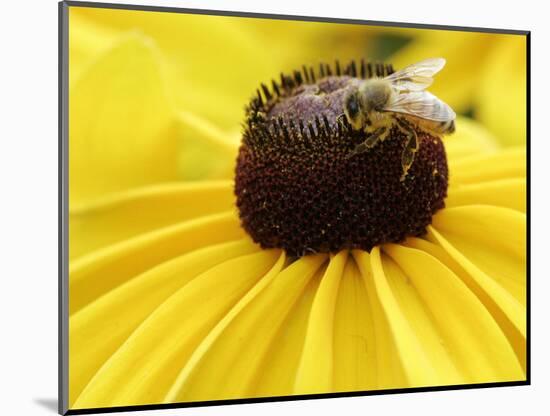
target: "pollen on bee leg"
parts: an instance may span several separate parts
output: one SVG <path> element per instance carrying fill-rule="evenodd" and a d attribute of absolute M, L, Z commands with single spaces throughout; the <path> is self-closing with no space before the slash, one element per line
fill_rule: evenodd
<path fill-rule="evenodd" d="M 424 234 L 433 214 L 443 207 L 447 191 L 448 170 L 444 147 L 440 138 L 417 130 L 419 146 L 403 177 L 403 154 L 410 136 L 395 125 L 387 131 L 387 139 L 352 157 L 347 157 L 361 143 L 365 142 L 365 132 L 352 129 L 343 114 L 343 101 L 349 87 L 357 81 L 351 69 L 340 70 L 341 75 L 328 75 L 337 71 L 324 69 L 324 76 L 304 66 L 304 75 L 299 82 L 287 75 L 282 75 L 283 84 L 277 84 L 278 93 L 272 92 L 252 99 L 248 107 L 242 143 L 238 153 L 235 181 L 235 193 L 242 226 L 256 242 L 265 248 L 284 248 L 290 256 L 300 256 L 318 252 L 336 252 L 344 248 L 359 248 L 369 251 L 376 245 L 404 240 L 408 236 L 418 236 Z M 365 65 L 364 76 L 374 75 L 367 69 L 375 67 Z M 391 67 L 386 66 L 383 71 L 391 71 Z"/>

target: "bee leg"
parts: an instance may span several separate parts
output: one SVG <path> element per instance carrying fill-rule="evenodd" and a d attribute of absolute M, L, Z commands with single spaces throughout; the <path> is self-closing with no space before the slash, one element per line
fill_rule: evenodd
<path fill-rule="evenodd" d="M 356 146 L 346 157 L 348 159 L 358 154 L 363 153 L 369 150 L 375 146 L 380 140 L 380 136 L 383 135 L 386 129 L 385 128 L 381 128 L 376 130 L 372 133 L 361 143 Z"/>
<path fill-rule="evenodd" d="M 400 117 L 401 116 L 396 116 L 395 121 L 397 123 L 395 123 L 399 130 L 408 138 L 410 134 L 414 129 L 413 125 L 404 118 Z"/>
<path fill-rule="evenodd" d="M 380 128 L 382 131 L 380 135 L 379 140 L 380 142 L 384 142 L 389 136 L 393 127 L 393 121 L 391 121 L 385 126 Z"/>
<path fill-rule="evenodd" d="M 400 130 L 407 136 L 405 147 L 402 154 L 402 164 L 403 172 L 400 181 L 403 182 L 406 177 L 408 172 L 414 161 L 416 152 L 418 151 L 419 145 L 418 137 L 415 130 L 410 125 L 403 123 L 398 120 L 397 125 Z"/>

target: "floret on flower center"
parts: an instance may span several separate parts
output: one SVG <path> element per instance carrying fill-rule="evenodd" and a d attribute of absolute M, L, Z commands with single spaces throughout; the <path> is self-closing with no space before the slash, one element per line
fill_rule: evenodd
<path fill-rule="evenodd" d="M 343 98 L 347 87 L 371 76 L 383 76 L 394 71 L 389 65 L 353 64 L 341 71 L 338 63 L 334 68 L 323 64 L 318 71 L 306 67 L 289 75 L 281 75 L 281 82 L 273 81 L 271 89 L 264 85 L 248 106 L 242 142 L 238 156 L 235 181 L 235 191 L 241 223 L 252 238 L 264 248 L 283 248 L 293 257 L 318 252 L 335 252 L 345 248 L 359 248 L 369 251 L 376 245 L 404 240 L 408 236 L 418 236 L 424 234 L 433 214 L 444 206 L 448 182 L 448 171 L 444 147 L 440 138 L 417 129 L 420 147 L 405 180 L 401 181 L 402 171 L 401 158 L 406 139 L 400 130 L 394 126 L 386 140 L 368 151 L 351 158 L 347 157 L 357 144 L 364 140 L 364 132 L 353 130 L 343 117 Z"/>

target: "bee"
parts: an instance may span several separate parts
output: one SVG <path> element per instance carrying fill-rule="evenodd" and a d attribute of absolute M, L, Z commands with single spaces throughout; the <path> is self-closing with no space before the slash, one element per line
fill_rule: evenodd
<path fill-rule="evenodd" d="M 446 62 L 444 58 L 430 58 L 409 66 L 383 78 L 376 77 L 362 81 L 349 88 L 343 99 L 343 113 L 340 117 L 345 117 L 354 130 L 363 130 L 366 134 L 365 140 L 353 149 L 348 158 L 367 151 L 386 139 L 394 124 L 406 136 L 406 142 L 402 157 L 402 163 L 403 173 L 400 180 L 403 181 L 414 161 L 415 155 L 419 148 L 419 142 L 416 131 L 416 127 L 433 135 L 450 134 L 454 132 L 456 114 L 448 105 L 429 92 L 425 91 L 433 82 L 433 76 L 443 68 Z"/>

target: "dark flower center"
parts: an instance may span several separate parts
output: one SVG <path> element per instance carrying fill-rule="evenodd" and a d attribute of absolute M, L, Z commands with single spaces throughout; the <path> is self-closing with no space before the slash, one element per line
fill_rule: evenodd
<path fill-rule="evenodd" d="M 353 130 L 342 114 L 345 89 L 364 78 L 387 75 L 393 71 L 390 65 L 368 64 L 362 62 L 360 66 L 353 63 L 341 71 L 338 62 L 334 68 L 322 64 L 318 71 L 305 67 L 291 76 L 282 74 L 280 83 L 273 81 L 271 89 L 264 85 L 249 105 L 236 169 L 235 192 L 242 225 L 252 238 L 264 248 L 284 248 L 291 257 L 318 252 L 335 252 L 344 248 L 359 248 L 369 251 L 376 245 L 404 240 L 408 236 L 418 236 L 424 234 L 433 214 L 443 207 L 447 191 L 448 170 L 444 147 L 440 139 L 418 129 L 420 147 L 404 181 L 401 159 L 407 137 L 395 126 L 385 140 L 366 152 L 350 157 L 350 152 L 365 139 L 365 132 Z"/>

